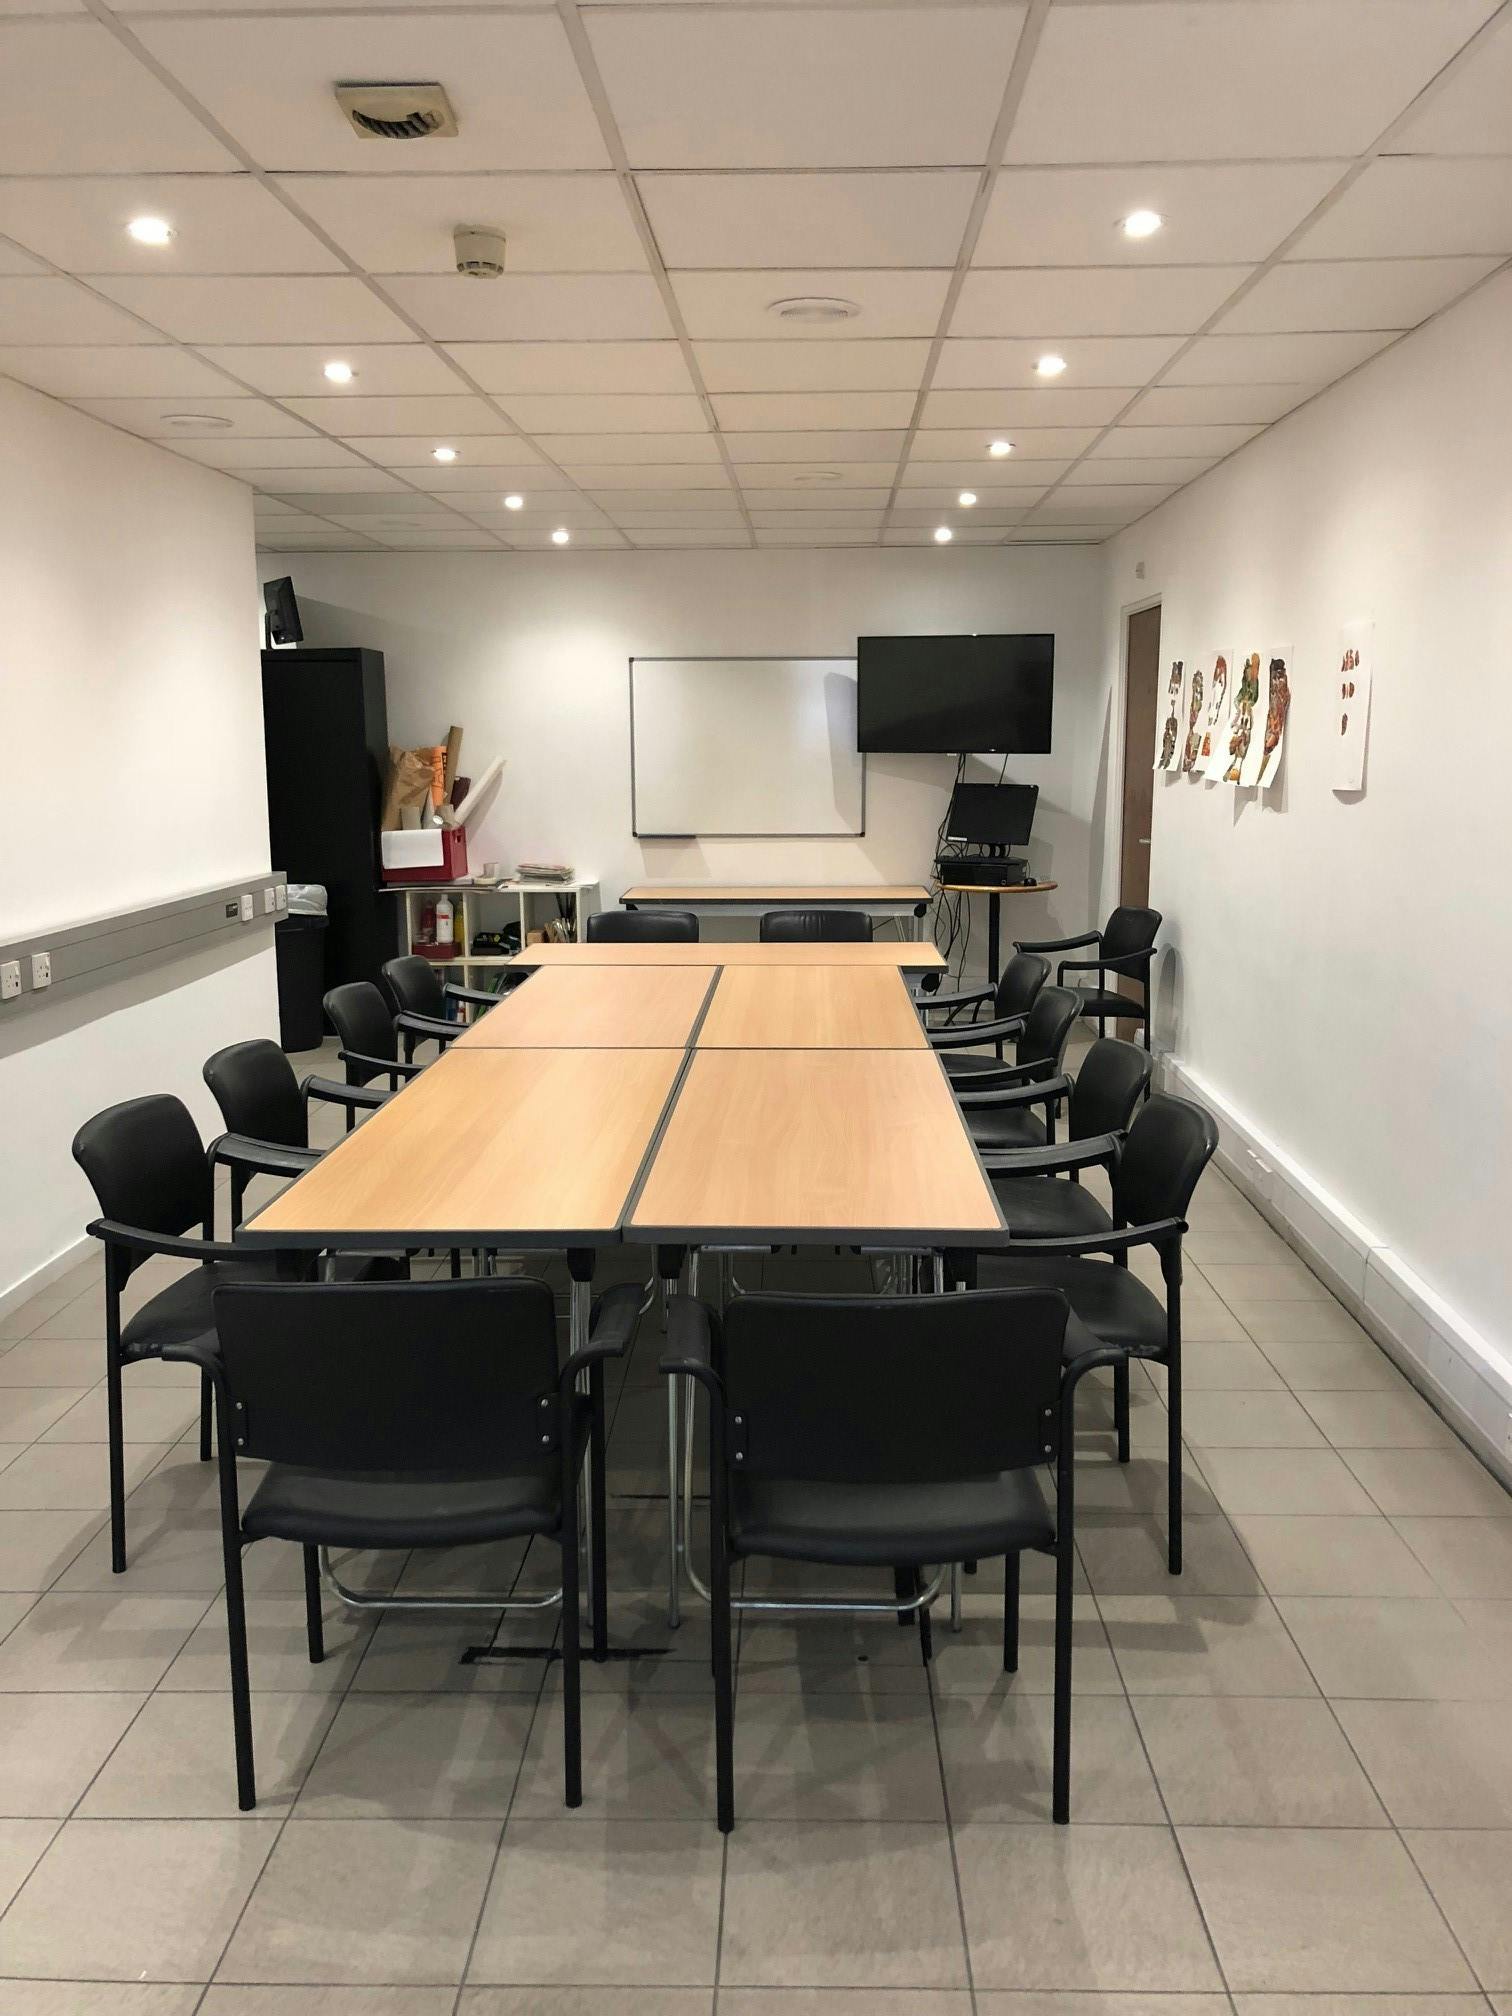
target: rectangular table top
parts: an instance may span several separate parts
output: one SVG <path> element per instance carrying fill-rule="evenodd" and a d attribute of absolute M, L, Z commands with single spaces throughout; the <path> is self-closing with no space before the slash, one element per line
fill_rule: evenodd
<path fill-rule="evenodd" d="M 629 1050 L 493 1050 L 437 1060 L 264 1208 L 242 1230 L 248 1241 L 292 1246 L 370 1248 L 489 1245 L 531 1249 L 616 1242 L 623 1213 L 686 1052 L 682 1048 Z"/>
<path fill-rule="evenodd" d="M 947 963 L 934 944 L 875 940 L 866 942 L 767 944 L 756 942 L 708 943 L 704 942 L 599 944 L 550 943 L 526 946 L 511 964 L 541 967 L 584 965 L 629 966 L 657 965 L 714 967 L 753 966 L 867 966 L 912 971 L 942 971 Z"/>
<path fill-rule="evenodd" d="M 698 1048 L 744 1049 L 873 1048 L 926 1049 L 927 1039 L 900 972 L 875 967 L 786 965 L 782 966 L 731 966 L 723 969 L 697 1036 Z"/>
<path fill-rule="evenodd" d="M 716 977 L 704 966 L 638 966 L 580 965 L 547 967 L 513 990 L 452 1043 L 452 1054 L 480 1054 L 507 1048 L 566 1050 L 576 1048 L 681 1048 L 687 1044 Z"/>
<path fill-rule="evenodd" d="M 867 902 L 928 904 L 933 891 L 924 884 L 878 883 L 852 883 L 828 885 L 760 884 L 740 885 L 688 882 L 637 885 L 622 892 L 621 904 L 673 904 L 769 903 L 822 907 L 827 905 L 864 906 Z"/>
<path fill-rule="evenodd" d="M 651 1243 L 794 1242 L 929 1245 L 988 1243 L 1004 1233 L 1001 1215 L 937 1057 L 927 1050 L 698 1050 L 694 1054 L 627 1223 L 627 1236 Z"/>

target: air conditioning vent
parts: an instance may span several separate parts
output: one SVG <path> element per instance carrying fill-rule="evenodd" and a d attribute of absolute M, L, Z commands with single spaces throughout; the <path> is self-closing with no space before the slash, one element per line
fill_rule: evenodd
<path fill-rule="evenodd" d="M 336 100 L 357 136 L 365 139 L 410 140 L 457 136 L 458 124 L 444 86 L 437 82 L 403 83 L 340 84 L 335 87 Z"/>

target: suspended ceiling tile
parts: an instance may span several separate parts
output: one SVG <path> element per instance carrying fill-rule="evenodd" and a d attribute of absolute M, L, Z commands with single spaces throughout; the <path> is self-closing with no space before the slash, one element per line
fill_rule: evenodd
<path fill-rule="evenodd" d="M 1117 528 L 1104 525 L 1065 525 L 1029 522 L 1016 528 L 1005 536 L 1005 545 L 1082 545 L 1103 543 Z"/>
<path fill-rule="evenodd" d="M 1157 484 L 1179 486 L 1193 480 L 1213 466 L 1217 458 L 1209 456 L 1179 457 L 1126 457 L 1089 458 L 1068 470 L 1064 478 L 1064 489 L 1073 490 L 1089 485 L 1136 484 Z"/>
<path fill-rule="evenodd" d="M 1103 485 L 1089 484 L 1076 487 L 1074 498 L 1068 499 L 1060 492 L 1062 505 L 1067 510 L 1087 513 L 1089 517 L 1095 517 L 1101 510 L 1132 515 L 1152 508 L 1174 493 L 1175 486 L 1170 484 L 1145 484 L 1120 483 Z"/>
<path fill-rule="evenodd" d="M 1076 456 L 1087 449 L 1097 434 L 1095 427 L 1018 427 L 1009 432 L 1014 451 L 1006 458 L 990 457 L 987 444 L 994 437 L 991 429 L 938 429 L 921 431 L 914 439 L 910 458 L 912 462 L 929 461 L 970 462 L 981 471 L 1003 477 L 1011 465 L 1016 467 L 1027 459 Z"/>
<path fill-rule="evenodd" d="M 81 409 L 130 432 L 176 443 L 189 439 L 208 440 L 216 443 L 266 441 L 282 460 L 292 437 L 308 441 L 316 439 L 301 421 L 265 401 L 253 398 L 127 398 L 77 399 Z M 209 424 L 197 426 L 192 423 L 199 418 Z"/>
<path fill-rule="evenodd" d="M 1297 330 L 1408 329 L 1451 301 L 1498 265 L 1494 257 L 1290 263 L 1271 268 L 1217 326 L 1226 333 Z"/>
<path fill-rule="evenodd" d="M 729 483 L 719 488 L 678 490 L 650 488 L 637 490 L 612 486 L 596 487 L 591 491 L 593 501 L 618 523 L 626 512 L 651 512 L 659 521 L 670 516 L 701 521 L 707 517 L 723 520 L 739 516 L 738 501 Z"/>
<path fill-rule="evenodd" d="M 247 472 L 258 487 L 274 495 L 296 497 L 303 507 L 318 513 L 325 508 L 347 509 L 342 499 L 368 494 L 405 492 L 407 486 L 387 472 L 356 464 L 339 470 L 293 466 L 285 468 L 263 468 Z"/>
<path fill-rule="evenodd" d="M 0 181 L 0 230 L 67 271 L 140 275 L 296 273 L 340 271 L 339 260 L 267 190 L 246 174 L 152 176 L 141 174 L 99 177 L 75 175 Z M 162 218 L 175 232 L 167 247 L 145 247 L 128 236 L 127 225 L 142 215 Z"/>
<path fill-rule="evenodd" d="M 984 8 L 905 7 L 893 9 L 592 10 L 586 18 L 594 53 L 632 165 L 640 168 L 783 168 L 962 164 L 983 161 L 1024 19 L 1019 4 Z"/>
<path fill-rule="evenodd" d="M 869 531 L 874 533 L 880 530 L 884 514 L 883 506 L 871 509 L 845 511 L 823 510 L 807 511 L 753 508 L 750 513 L 752 526 L 758 529 L 835 530 Z"/>
<path fill-rule="evenodd" d="M 51 20 L 14 19 L 4 22 L 4 57 L 0 64 L 0 175 L 103 174 L 147 172 L 225 171 L 237 165 L 233 157 L 186 108 L 133 57 L 104 25 L 84 16 Z"/>
<path fill-rule="evenodd" d="M 281 344 L 205 346 L 203 356 L 258 390 L 276 397 L 320 397 L 335 401 L 359 400 L 379 395 L 409 395 L 461 393 L 464 389 L 454 372 L 425 344 L 415 341 L 394 344 L 318 345 Z M 338 389 L 323 377 L 323 366 L 336 358 L 349 364 L 357 375 L 349 385 Z"/>
<path fill-rule="evenodd" d="M 612 529 L 589 529 L 572 533 L 568 546 L 559 547 L 553 542 L 550 532 L 543 530 L 524 531 L 510 543 L 521 550 L 542 550 L 561 553 L 565 559 L 574 549 L 628 549 L 629 542 L 624 535 Z"/>
<path fill-rule="evenodd" d="M 1512 159 L 1437 159 L 1396 157 L 1376 159 L 1302 239 L 1295 251 L 1305 258 L 1348 258 L 1485 253 L 1503 255 L 1512 254 Z"/>
<path fill-rule="evenodd" d="M 1392 331 L 1240 335 L 1218 333 L 1198 339 L 1164 376 L 1167 386 L 1236 384 L 1257 385 L 1283 384 L 1322 385 L 1351 369 L 1395 339 Z"/>
<path fill-rule="evenodd" d="M 644 273 L 647 260 L 616 177 L 611 174 L 537 175 L 454 175 L 422 172 L 432 166 L 430 159 L 414 164 L 418 172 L 277 177 L 280 187 L 370 274 L 455 274 L 454 228 L 459 225 L 483 226 L 505 235 L 507 275 L 559 271 Z M 388 163 L 363 161 L 376 169 Z"/>
<path fill-rule="evenodd" d="M 720 427 L 740 431 L 785 431 L 907 428 L 916 398 L 910 390 L 889 392 L 733 393 L 715 395 L 714 404 Z"/>
<path fill-rule="evenodd" d="M 1401 133 L 1392 138 L 1392 151 L 1433 154 L 1512 154 L 1512 22 L 1505 15 L 1450 78 L 1407 120 Z"/>
<path fill-rule="evenodd" d="M 989 532 L 999 535 L 1022 520 L 1026 506 L 1013 510 L 988 511 L 979 507 L 968 509 L 952 505 L 941 508 L 914 507 L 911 502 L 892 511 L 888 519 L 889 529 L 932 528 L 943 523 L 949 526 L 956 538 L 962 538 L 968 533 L 979 536 Z"/>
<path fill-rule="evenodd" d="M 896 171 L 865 174 L 643 175 L 637 179 L 664 262 L 672 268 L 826 268 L 841 264 L 878 267 L 939 267 L 954 265 L 979 177 L 975 172 Z"/>
<path fill-rule="evenodd" d="M 1051 426 L 1102 425 L 1113 419 L 1135 394 L 1133 388 L 1076 388 L 1064 390 L 937 390 L 925 397 L 921 429 L 984 429 L 991 433 L 1012 430 L 1021 426 Z"/>
<path fill-rule="evenodd" d="M 766 485 L 742 471 L 741 488 L 748 508 L 810 508 L 801 500 L 810 499 L 815 509 L 884 509 L 889 501 L 890 489 L 884 485 L 873 487 L 848 487 L 839 491 L 810 491 Z"/>
<path fill-rule="evenodd" d="M 1106 3 L 1052 7 L 1008 144 L 1010 161 L 1103 162 L 1260 160 L 1355 155 L 1383 131 L 1493 10 L 1489 0 L 1272 0 L 1262 5 L 1214 4 L 1214 0 L 1155 0 L 1139 5 Z"/>
<path fill-rule="evenodd" d="M 170 344 L 93 347 L 64 345 L 14 346 L 0 349 L 0 372 L 58 397 L 67 399 L 222 394 L 235 390 L 220 373 L 188 352 Z"/>
<path fill-rule="evenodd" d="M 404 340 L 412 332 L 357 278 L 350 276 L 298 276 L 282 278 L 105 275 L 91 280 L 99 291 L 182 341 L 200 344 L 244 344 L 249 342 L 334 344 Z"/>
<path fill-rule="evenodd" d="M 974 269 L 965 279 L 949 332 L 954 336 L 1027 336 L 1051 326 L 1075 335 L 1166 335 L 1192 333 L 1214 313 L 1248 274 L 1249 267 L 1231 265 L 1215 267 L 1082 268 L 1066 269 Z"/>
<path fill-rule="evenodd" d="M 487 391 L 501 397 L 522 393 L 641 394 L 690 394 L 691 380 L 679 345 L 671 339 L 630 341 L 458 343 L 446 347 L 456 363 Z"/>
<path fill-rule="evenodd" d="M 903 488 L 926 487 L 934 489 L 947 486 L 954 490 L 969 488 L 984 496 L 994 489 L 1000 492 L 1021 489 L 1042 490 L 1046 484 L 1058 480 L 1071 464 L 1065 457 L 1027 460 L 1016 456 L 1004 464 L 986 462 L 982 460 L 938 462 L 923 458 L 912 458 L 900 474 L 900 484 Z"/>
<path fill-rule="evenodd" d="M 896 469 L 896 462 L 853 464 L 810 465 L 746 461 L 736 462 L 737 477 L 745 491 L 774 490 L 805 493 L 821 496 L 862 491 L 877 492 L 884 496 L 890 488 Z"/>
<path fill-rule="evenodd" d="M 557 433 L 536 437 L 541 451 L 565 466 L 580 463 L 612 465 L 659 464 L 681 465 L 701 463 L 718 466 L 721 459 L 715 435 L 690 431 L 673 433 Z"/>
<path fill-rule="evenodd" d="M 1320 388 L 1294 384 L 1273 385 L 1157 386 L 1143 393 L 1126 417 L 1131 424 L 1271 423 L 1311 397 Z"/>
<path fill-rule="evenodd" d="M 945 543 L 943 550 L 966 545 L 1000 545 L 1008 534 L 1007 528 L 952 526 L 952 540 Z M 938 547 L 933 530 L 925 525 L 890 528 L 882 534 L 882 544 L 889 547 L 908 546 Z"/>
<path fill-rule="evenodd" d="M 750 548 L 752 541 L 743 529 L 711 528 L 706 530 L 646 528 L 635 529 L 628 534 L 630 544 L 639 549 L 715 549 Z"/>
<path fill-rule="evenodd" d="M 292 469 L 345 472 L 368 472 L 361 458 L 340 444 L 314 436 L 307 435 L 294 438 L 209 437 L 175 441 L 176 452 L 213 466 L 257 472 L 258 483 L 264 483 L 264 471 L 285 473 Z"/>
<path fill-rule="evenodd" d="M 919 385 L 930 346 L 926 339 L 881 339 L 815 344 L 794 343 L 776 340 L 698 342 L 694 351 L 707 388 L 712 392 L 786 392 L 914 390 Z"/>
<path fill-rule="evenodd" d="M 770 271 L 674 271 L 670 278 L 689 334 L 694 338 L 756 339 L 777 337 L 794 342 L 848 341 L 872 337 L 932 337 L 936 330 L 951 275 L 946 270 L 880 271 L 851 268 L 787 269 Z M 852 302 L 860 312 L 839 322 L 817 323 L 786 321 L 773 312 L 774 302 L 818 296 Z"/>
<path fill-rule="evenodd" d="M 649 530 L 701 530 L 720 527 L 737 528 L 742 525 L 741 512 L 733 502 L 719 509 L 696 509 L 685 506 L 672 510 L 655 510 L 615 503 L 612 507 L 613 521 L 623 529 L 633 533 Z"/>
<path fill-rule="evenodd" d="M 601 504 L 612 510 L 617 499 L 621 505 L 649 508 L 705 508 L 726 508 L 733 500 L 733 490 L 721 464 L 714 465 L 651 467 L 616 465 L 567 465 L 570 475 Z"/>
<path fill-rule="evenodd" d="M 1207 425 L 1126 425 L 1112 429 L 1099 440 L 1092 452 L 1093 458 L 1180 457 L 1220 457 L 1243 445 L 1262 430 L 1257 426 L 1211 424 Z"/>
<path fill-rule="evenodd" d="M 609 165 L 597 123 L 563 29 L 554 12 L 466 14 L 430 9 L 412 14 L 305 15 L 138 18 L 132 25 L 144 43 L 263 167 L 280 170 L 337 170 L 362 175 L 424 172 L 417 150 L 434 171 L 603 168 Z M 360 79 L 439 80 L 446 87 L 460 127 L 455 139 L 396 142 L 359 138 L 333 101 L 332 82 L 352 78 L 354 62 Z"/>
<path fill-rule="evenodd" d="M 878 534 L 855 531 L 832 530 L 827 531 L 816 528 L 808 531 L 787 529 L 761 530 L 754 535 L 757 548 L 814 548 L 874 547 L 879 544 Z"/>
<path fill-rule="evenodd" d="M 1021 387 L 1027 390 L 1044 387 L 1045 381 L 1036 377 L 1035 365 L 1043 355 L 1060 355 L 1068 368 L 1052 389 L 1071 390 L 1086 387 L 1128 387 L 1142 385 L 1178 352 L 1183 339 L 1176 335 L 1135 337 L 951 338 L 944 343 L 933 380 L 935 389 L 959 389 Z"/>
<path fill-rule="evenodd" d="M 463 444 L 470 435 L 498 436 L 501 424 L 497 411 L 484 399 L 460 392 L 455 394 L 411 397 L 336 396 L 294 397 L 285 400 L 290 410 L 324 430 L 347 437 L 423 437 L 431 444 L 449 445 L 453 436 L 457 436 L 459 460 L 469 452 Z"/>
<path fill-rule="evenodd" d="M 1010 488 L 979 488 L 975 485 L 932 487 L 922 484 L 900 486 L 898 502 L 903 509 L 919 509 L 935 513 L 956 511 L 965 508 L 1015 519 L 1042 497 L 1051 479 L 1042 482 Z M 979 499 L 975 507 L 960 507 L 959 496 L 962 489 L 970 490 Z"/>
<path fill-rule="evenodd" d="M 149 344 L 161 339 L 130 316 L 69 279 L 55 276 L 0 278 L 0 328 L 9 343 L 22 346 L 56 343 L 69 345 Z"/>
<path fill-rule="evenodd" d="M 485 486 L 517 487 L 515 480 L 523 472 L 539 485 L 557 487 L 563 480 L 518 436 L 467 436 L 464 455 L 454 464 L 437 464 L 424 437 L 362 437 L 362 453 L 375 462 L 404 471 L 410 479 L 430 491 L 470 491 Z"/>
<path fill-rule="evenodd" d="M 444 343 L 524 341 L 588 341 L 671 337 L 672 329 L 654 281 L 646 274 L 508 274 L 495 281 L 481 281 L 454 273 L 444 276 L 395 277 L 384 280 L 384 289 L 430 336 Z"/>
<path fill-rule="evenodd" d="M 683 395 L 630 394 L 512 394 L 503 402 L 512 420 L 531 434 L 648 434 L 697 433 L 707 426 L 703 404 L 690 392 Z"/>
<path fill-rule="evenodd" d="M 894 465 L 906 440 L 904 428 L 860 430 L 806 430 L 797 432 L 722 430 L 733 460 L 744 462 L 790 462 L 836 466 L 860 462 Z"/>

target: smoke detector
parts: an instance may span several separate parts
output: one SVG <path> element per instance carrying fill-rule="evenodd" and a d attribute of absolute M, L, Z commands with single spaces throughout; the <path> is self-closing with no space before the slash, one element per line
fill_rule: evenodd
<path fill-rule="evenodd" d="M 335 85 L 336 100 L 359 139 L 407 140 L 457 136 L 457 120 L 444 86 L 437 82 L 410 83 L 356 83 Z"/>
<path fill-rule="evenodd" d="M 472 277 L 497 278 L 505 271 L 506 239 L 503 233 L 487 227 L 471 226 L 457 226 L 453 233 L 456 269 L 458 273 Z"/>

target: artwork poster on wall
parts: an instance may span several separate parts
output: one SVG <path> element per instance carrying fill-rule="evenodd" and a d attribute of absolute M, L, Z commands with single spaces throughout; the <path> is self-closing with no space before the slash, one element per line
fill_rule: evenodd
<path fill-rule="evenodd" d="M 1192 774 L 1196 766 L 1202 739 L 1206 687 L 1204 662 L 1198 659 L 1193 666 L 1188 687 L 1185 717 L 1186 728 L 1180 763 L 1182 774 Z"/>
<path fill-rule="evenodd" d="M 1272 647 L 1268 655 L 1266 709 L 1257 783 L 1263 790 L 1277 783 L 1283 757 L 1285 737 L 1291 699 L 1290 676 L 1292 661 L 1291 647 Z"/>
<path fill-rule="evenodd" d="M 1255 726 L 1254 715 L 1260 692 L 1260 656 L 1256 652 L 1245 657 L 1238 669 L 1224 742 L 1220 781 L 1238 785 L 1242 780 L 1242 774 L 1254 738 Z"/>
<path fill-rule="evenodd" d="M 1230 669 L 1234 661 L 1232 651 L 1213 651 L 1201 662 L 1200 670 L 1205 682 L 1207 697 L 1200 740 L 1192 772 L 1215 782 L 1221 777 L 1226 759 L 1225 741 L 1230 713 Z"/>
<path fill-rule="evenodd" d="M 1339 632 L 1339 667 L 1336 699 L 1338 711 L 1337 732 L 1334 740 L 1332 789 L 1341 792 L 1358 792 L 1363 790 L 1373 667 L 1373 623 L 1355 622 L 1344 625 Z"/>
<path fill-rule="evenodd" d="M 1172 661 L 1167 683 L 1166 694 L 1154 764 L 1155 770 L 1171 772 L 1178 768 L 1183 730 L 1185 675 L 1184 660 L 1178 659 Z"/>

